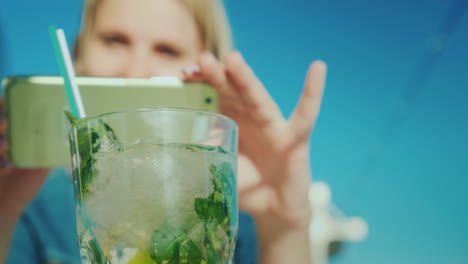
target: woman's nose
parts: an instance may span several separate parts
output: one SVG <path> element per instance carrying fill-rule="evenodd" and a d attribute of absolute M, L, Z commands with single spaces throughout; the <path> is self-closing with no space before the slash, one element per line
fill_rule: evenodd
<path fill-rule="evenodd" d="M 122 77 L 133 78 L 147 78 L 157 75 L 153 66 L 154 64 L 152 55 L 150 52 L 146 52 L 142 50 L 134 49 L 136 50 L 132 51 L 126 64 L 124 68 L 125 69 L 122 73 Z"/>

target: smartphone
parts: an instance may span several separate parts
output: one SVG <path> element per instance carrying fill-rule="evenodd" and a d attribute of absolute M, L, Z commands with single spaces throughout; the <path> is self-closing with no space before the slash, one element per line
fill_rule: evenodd
<path fill-rule="evenodd" d="M 68 167 L 71 163 L 68 138 L 70 126 L 63 111 L 69 110 L 68 102 L 66 97 L 63 78 L 56 76 L 13 76 L 3 80 L 2 83 L 5 93 L 6 115 L 8 119 L 8 128 L 9 158 L 13 165 L 19 168 L 43 168 Z M 186 83 L 175 77 L 155 77 L 146 79 L 128 78 L 90 77 L 77 77 L 77 83 L 80 89 L 85 110 L 88 117 L 110 112 L 143 108 L 171 107 L 184 108 L 216 112 L 217 108 L 217 93 L 212 87 L 205 83 Z"/>

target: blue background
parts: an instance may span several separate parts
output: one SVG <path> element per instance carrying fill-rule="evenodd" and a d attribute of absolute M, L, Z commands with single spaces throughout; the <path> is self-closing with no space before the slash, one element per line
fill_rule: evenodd
<path fill-rule="evenodd" d="M 329 183 L 333 192 L 333 201 L 348 215 L 362 216 L 369 222 L 370 236 L 363 242 L 345 245 L 341 253 L 332 259 L 331 264 L 395 263 L 468 264 L 468 160 L 468 105 L 468 0 L 435 0 L 431 1 L 383 0 L 227 0 L 226 4 L 233 28 L 236 46 L 245 56 L 286 115 L 290 114 L 300 94 L 304 76 L 310 61 L 317 59 L 325 60 L 330 68 L 321 115 L 313 135 L 312 160 L 315 179 Z M 48 25 L 54 24 L 64 29 L 71 46 L 79 27 L 82 1 L 36 0 L 0 0 L 0 74 L 4 76 L 22 74 L 46 74 L 59 75 L 49 38 Z"/>

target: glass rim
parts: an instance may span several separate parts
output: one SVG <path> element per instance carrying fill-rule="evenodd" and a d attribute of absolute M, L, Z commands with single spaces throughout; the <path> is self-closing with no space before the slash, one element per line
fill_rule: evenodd
<path fill-rule="evenodd" d="M 178 112 L 197 113 L 218 118 L 226 121 L 232 125 L 236 130 L 238 127 L 237 123 L 231 118 L 225 115 L 218 113 L 195 109 L 186 108 L 172 107 L 156 107 L 154 108 L 138 108 L 125 110 L 121 110 L 109 112 L 97 115 L 90 117 L 86 117 L 81 121 L 91 121 L 112 115 L 119 114 L 135 112 Z M 77 122 L 79 123 L 75 125 L 77 125 L 82 122 Z"/>

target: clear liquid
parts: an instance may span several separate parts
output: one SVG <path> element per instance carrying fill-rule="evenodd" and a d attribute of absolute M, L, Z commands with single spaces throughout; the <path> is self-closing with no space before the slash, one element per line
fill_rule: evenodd
<path fill-rule="evenodd" d="M 156 254 L 152 238 L 156 230 L 165 224 L 169 224 L 185 233 L 201 252 L 201 258 L 207 263 L 209 247 L 213 247 L 207 241 L 207 233 L 206 224 L 195 211 L 194 202 L 196 198 L 207 198 L 213 191 L 214 187 L 210 170 L 212 166 L 218 167 L 223 163 L 229 163 L 235 172 L 236 167 L 235 156 L 219 148 L 214 148 L 201 145 L 173 144 L 156 144 L 149 142 L 138 142 L 124 147 L 124 151 L 114 151 L 108 145 L 104 144 L 106 151 L 94 155 L 94 174 L 88 188 L 89 192 L 81 198 L 79 209 L 78 230 L 83 263 L 151 263 L 151 256 Z M 235 204 L 230 206 L 229 216 L 231 225 L 229 230 L 218 227 L 213 231 L 221 245 L 216 249 L 222 259 L 221 263 L 228 263 L 232 255 L 235 241 L 237 217 L 237 209 Z M 178 258 L 169 259 L 167 263 L 182 263 L 183 255 Z M 230 192 L 235 193 L 236 184 L 232 184 Z M 235 183 L 234 177 L 230 182 Z"/>

